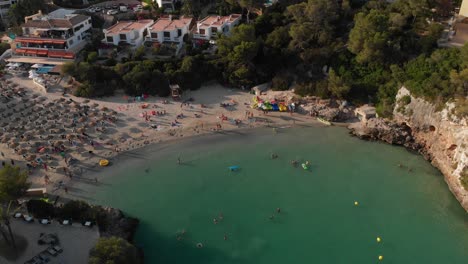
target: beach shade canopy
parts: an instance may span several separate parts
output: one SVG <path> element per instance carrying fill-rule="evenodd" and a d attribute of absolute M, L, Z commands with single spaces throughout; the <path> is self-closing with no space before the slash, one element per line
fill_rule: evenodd
<path fill-rule="evenodd" d="M 17 153 L 20 155 L 26 154 L 28 151 L 27 150 L 23 148 L 24 149 L 20 149 Z"/>
<path fill-rule="evenodd" d="M 85 128 L 80 128 L 76 130 L 80 133 L 84 133 L 86 131 Z"/>
<path fill-rule="evenodd" d="M 36 155 L 32 154 L 30 156 L 29 154 L 26 158 L 27 161 L 30 161 L 35 159 L 36 157 Z"/>
<path fill-rule="evenodd" d="M 96 122 L 92 121 L 94 122 L 89 122 L 88 125 L 90 127 L 94 127 L 96 124 Z"/>
<path fill-rule="evenodd" d="M 82 102 L 86 104 L 90 102 L 90 100 L 86 99 Z"/>
<path fill-rule="evenodd" d="M 94 107 L 98 107 L 100 105 L 96 103 L 93 103 L 92 106 Z"/>
<path fill-rule="evenodd" d="M 86 119 L 85 117 L 80 117 L 82 118 L 78 119 L 79 122 L 83 122 L 87 120 Z"/>
<path fill-rule="evenodd" d="M 44 148 L 40 148 L 38 152 L 41 153 L 45 153 L 49 150 L 47 148 L 43 147 Z"/>
<path fill-rule="evenodd" d="M 57 141 L 55 142 L 54 142 L 53 146 L 55 147 L 59 147 L 64 143 L 61 141 Z"/>
<path fill-rule="evenodd" d="M 11 142 L 10 144 L 9 142 L 9 146 L 13 148 L 17 147 L 18 145 L 19 144 L 15 142 Z"/>
<path fill-rule="evenodd" d="M 107 107 L 103 107 L 102 106 L 101 111 L 107 111 L 109 109 Z"/>
<path fill-rule="evenodd" d="M 72 134 L 67 134 L 66 137 L 66 139 L 73 139 L 75 136 Z"/>

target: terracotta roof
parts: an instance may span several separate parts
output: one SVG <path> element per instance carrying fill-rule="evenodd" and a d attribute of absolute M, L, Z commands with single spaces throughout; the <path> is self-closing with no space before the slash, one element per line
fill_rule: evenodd
<path fill-rule="evenodd" d="M 128 32 L 136 30 L 140 30 L 149 26 L 154 22 L 153 20 L 149 19 L 145 20 L 131 21 L 122 21 L 115 24 L 107 29 L 106 30 L 106 34 L 116 34 L 124 32 Z"/>
<path fill-rule="evenodd" d="M 240 18 L 242 16 L 239 14 L 232 14 L 228 16 L 217 16 L 213 15 L 205 17 L 205 18 L 200 21 L 198 21 L 198 27 L 209 27 L 213 26 L 217 27 L 222 25 L 226 23 L 231 23 Z"/>
<path fill-rule="evenodd" d="M 22 27 L 26 27 L 45 28 L 71 28 L 80 23 L 88 19 L 89 19 L 89 17 L 84 15 L 74 15 L 74 16 L 67 18 L 60 19 L 58 18 L 50 18 L 43 20 L 31 20 L 23 24 Z"/>
<path fill-rule="evenodd" d="M 159 18 L 150 28 L 151 31 L 158 32 L 166 30 L 171 30 L 178 29 L 182 28 L 186 26 L 190 26 L 191 23 L 193 19 L 191 18 L 186 17 L 182 17 L 179 19 L 163 18 Z"/>

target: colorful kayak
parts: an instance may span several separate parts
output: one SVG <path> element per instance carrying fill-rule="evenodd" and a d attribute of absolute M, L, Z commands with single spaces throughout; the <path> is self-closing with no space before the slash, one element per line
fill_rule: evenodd
<path fill-rule="evenodd" d="M 99 161 L 99 165 L 105 167 L 103 166 L 108 166 L 109 165 L 109 161 L 105 159 L 103 159 Z"/>
<path fill-rule="evenodd" d="M 318 117 L 317 116 L 317 120 L 322 123 L 329 126 L 333 124 L 332 123 L 322 118 Z"/>

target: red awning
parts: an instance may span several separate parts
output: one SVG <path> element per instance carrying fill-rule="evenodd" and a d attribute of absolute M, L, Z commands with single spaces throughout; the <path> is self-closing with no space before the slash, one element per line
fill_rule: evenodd
<path fill-rule="evenodd" d="M 17 41 L 20 41 L 22 43 L 30 43 L 39 44 L 43 44 L 44 42 L 43 40 L 37 39 L 39 40 L 29 39 L 20 39 Z"/>
<path fill-rule="evenodd" d="M 48 53 L 48 51 L 46 50 L 38 50 L 37 53 L 37 55 L 47 55 Z"/>
<path fill-rule="evenodd" d="M 64 40 L 52 40 L 51 43 L 54 44 L 64 44 L 67 42 Z"/>
<path fill-rule="evenodd" d="M 26 50 L 26 54 L 31 54 L 32 55 L 37 54 L 37 50 Z"/>
<path fill-rule="evenodd" d="M 16 53 L 24 53 L 27 51 L 24 49 L 18 48 L 14 50 Z"/>
<path fill-rule="evenodd" d="M 69 59 L 74 59 L 74 54 L 73 54 L 69 53 L 71 54 L 67 54 L 63 57 Z"/>
<path fill-rule="evenodd" d="M 64 56 L 64 52 L 60 51 L 49 51 L 49 57 L 53 57 L 60 58 Z"/>

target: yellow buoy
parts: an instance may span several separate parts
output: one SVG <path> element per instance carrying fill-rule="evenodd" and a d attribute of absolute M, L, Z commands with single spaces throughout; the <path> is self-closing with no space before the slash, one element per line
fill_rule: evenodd
<path fill-rule="evenodd" d="M 381 255 L 378 257 L 379 261 L 383 260 L 383 256 Z"/>
<path fill-rule="evenodd" d="M 356 200 L 354 203 L 355 206 L 358 206 L 359 204 Z"/>
<path fill-rule="evenodd" d="M 376 238 L 376 239 L 378 243 L 381 242 L 381 238 L 379 237 Z"/>

